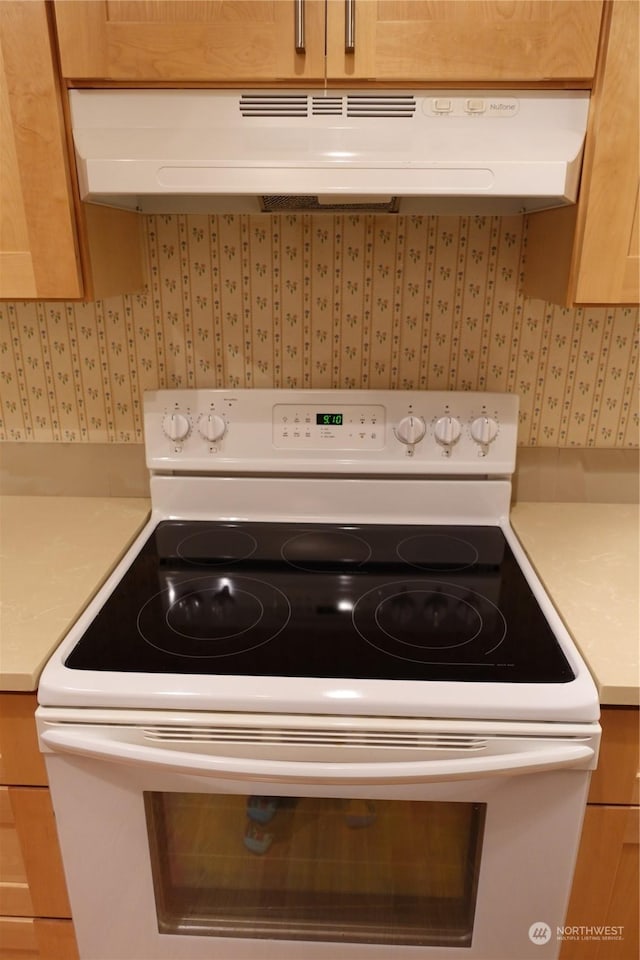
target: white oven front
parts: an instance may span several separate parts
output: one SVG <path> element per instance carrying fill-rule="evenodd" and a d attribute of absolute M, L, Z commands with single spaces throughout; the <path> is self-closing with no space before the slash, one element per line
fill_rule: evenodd
<path fill-rule="evenodd" d="M 558 954 L 557 929 L 564 921 L 591 768 L 596 764 L 598 724 L 555 724 L 209 714 L 165 714 L 148 711 L 103 711 L 39 707 L 38 724 L 51 787 L 81 960 L 387 960 L 390 955 L 408 960 L 549 960 Z"/>

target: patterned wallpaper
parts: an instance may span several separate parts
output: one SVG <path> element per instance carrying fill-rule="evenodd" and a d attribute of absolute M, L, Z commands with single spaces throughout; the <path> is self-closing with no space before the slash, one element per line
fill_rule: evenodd
<path fill-rule="evenodd" d="M 517 281 L 526 245 L 522 218 L 455 218 L 346 215 L 150 216 L 145 219 L 151 282 L 144 292 L 86 304 L 55 302 L 0 303 L 0 437 L 10 440 L 46 441 L 137 442 L 142 439 L 141 392 L 157 387 L 335 387 L 504 390 L 517 392 L 521 399 L 520 444 L 545 446 L 634 447 L 638 445 L 637 371 L 638 353 L 638 310 L 634 308 L 564 309 L 519 295 Z"/>

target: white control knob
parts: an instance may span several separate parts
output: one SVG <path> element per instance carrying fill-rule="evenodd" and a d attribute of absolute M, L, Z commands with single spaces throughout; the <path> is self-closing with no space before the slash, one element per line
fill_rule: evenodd
<path fill-rule="evenodd" d="M 191 428 L 191 423 L 187 416 L 178 412 L 174 412 L 165 416 L 162 422 L 162 428 L 167 437 L 174 441 L 181 441 L 187 437 Z"/>
<path fill-rule="evenodd" d="M 486 416 L 481 416 L 474 420 L 471 424 L 470 430 L 473 440 L 482 445 L 488 445 L 494 440 L 498 432 L 498 424 L 493 418 Z"/>
<path fill-rule="evenodd" d="M 227 428 L 227 423 L 221 416 L 213 413 L 209 413 L 201 417 L 198 424 L 198 429 L 201 436 L 206 440 L 210 442 L 214 442 L 222 438 L 226 432 Z"/>
<path fill-rule="evenodd" d="M 445 446 L 451 446 L 457 442 L 462 432 L 462 427 L 460 421 L 455 417 L 446 415 L 439 418 L 434 425 L 434 432 L 437 442 Z"/>
<path fill-rule="evenodd" d="M 404 444 L 411 445 L 418 443 L 424 438 L 426 431 L 426 424 L 423 418 L 410 414 L 399 421 L 394 431 L 398 440 Z"/>

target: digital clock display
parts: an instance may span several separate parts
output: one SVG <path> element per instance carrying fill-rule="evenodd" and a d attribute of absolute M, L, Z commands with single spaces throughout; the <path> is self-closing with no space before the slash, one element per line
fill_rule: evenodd
<path fill-rule="evenodd" d="M 316 424 L 324 426 L 338 426 L 343 425 L 343 413 L 316 413 Z"/>

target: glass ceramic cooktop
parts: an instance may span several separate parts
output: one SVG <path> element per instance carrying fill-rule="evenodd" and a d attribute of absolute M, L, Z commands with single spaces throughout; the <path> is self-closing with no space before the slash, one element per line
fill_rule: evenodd
<path fill-rule="evenodd" d="M 382 679 L 526 682 L 567 682 L 575 677 L 500 529 L 492 526 L 421 526 L 165 521 L 159 524 L 67 660 L 67 668 L 125 672 Z"/>

